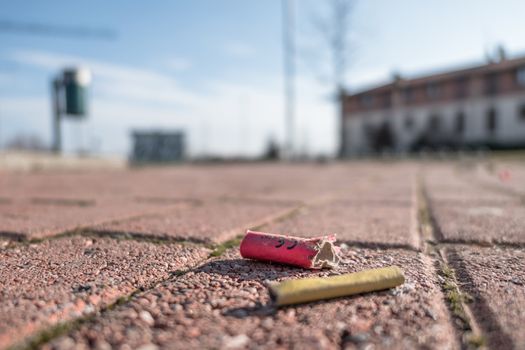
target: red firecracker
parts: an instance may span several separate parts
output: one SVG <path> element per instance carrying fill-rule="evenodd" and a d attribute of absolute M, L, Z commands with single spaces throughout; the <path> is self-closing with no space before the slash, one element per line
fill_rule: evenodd
<path fill-rule="evenodd" d="M 242 257 L 252 259 L 287 264 L 310 269 L 316 269 L 336 267 L 339 263 L 338 249 L 333 244 L 336 240 L 335 235 L 331 235 L 314 238 L 305 238 L 288 236 L 252 231 L 248 230 L 240 245 L 240 252 Z"/>

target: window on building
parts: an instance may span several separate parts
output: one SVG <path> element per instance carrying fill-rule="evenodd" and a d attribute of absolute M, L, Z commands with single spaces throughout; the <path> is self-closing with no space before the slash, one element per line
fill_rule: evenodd
<path fill-rule="evenodd" d="M 491 133 L 495 132 L 497 128 L 497 111 L 492 107 L 487 111 L 486 120 L 486 126 L 487 130 Z"/>
<path fill-rule="evenodd" d="M 370 94 L 364 94 L 360 96 L 360 102 L 361 106 L 366 107 L 368 108 L 373 106 L 374 102 L 374 96 Z"/>
<path fill-rule="evenodd" d="M 408 103 L 413 101 L 414 96 L 414 92 L 412 87 L 408 87 L 403 90 L 404 97 L 404 101 Z"/>
<path fill-rule="evenodd" d="M 516 83 L 521 86 L 525 86 L 525 66 L 521 66 L 523 67 L 519 67 L 516 71 L 516 75 L 515 77 L 516 79 Z"/>
<path fill-rule="evenodd" d="M 525 102 L 518 107 L 518 118 L 521 122 L 525 122 Z"/>
<path fill-rule="evenodd" d="M 391 93 L 387 91 L 381 94 L 381 103 L 383 108 L 389 108 L 391 105 Z"/>
<path fill-rule="evenodd" d="M 428 98 L 432 99 L 436 99 L 440 97 L 441 95 L 441 88 L 439 84 L 434 82 L 430 82 L 432 83 L 428 83 L 426 87 L 426 94 Z"/>
<path fill-rule="evenodd" d="M 429 125 L 430 131 L 435 132 L 436 132 L 440 131 L 441 127 L 441 120 L 439 115 L 438 114 L 434 114 L 430 116 L 429 121 Z"/>
<path fill-rule="evenodd" d="M 407 130 L 409 130 L 413 129 L 414 125 L 414 121 L 412 116 L 411 115 L 407 115 L 406 117 L 405 115 L 404 125 Z"/>
<path fill-rule="evenodd" d="M 464 112 L 461 111 L 456 114 L 455 127 L 455 129 L 457 134 L 463 134 L 465 129 L 465 116 Z"/>
<path fill-rule="evenodd" d="M 460 77 L 455 80 L 455 97 L 458 98 L 463 98 L 467 96 L 468 94 L 468 77 L 464 76 Z"/>
<path fill-rule="evenodd" d="M 493 95 L 497 93 L 498 91 L 498 77 L 497 73 L 490 73 L 485 76 L 485 93 L 488 95 Z"/>

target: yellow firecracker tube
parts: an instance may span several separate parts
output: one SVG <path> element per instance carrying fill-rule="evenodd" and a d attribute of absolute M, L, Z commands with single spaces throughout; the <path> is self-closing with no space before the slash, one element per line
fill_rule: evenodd
<path fill-rule="evenodd" d="M 277 306 L 281 306 L 315 301 L 387 289 L 401 285 L 405 281 L 403 273 L 397 266 L 388 267 L 368 270 L 336 276 L 298 279 L 292 280 L 288 280 L 278 283 L 272 283 L 269 287 L 271 297 Z"/>

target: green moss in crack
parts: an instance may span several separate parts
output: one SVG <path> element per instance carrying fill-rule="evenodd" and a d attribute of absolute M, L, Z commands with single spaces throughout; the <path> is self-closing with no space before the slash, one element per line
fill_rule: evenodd
<path fill-rule="evenodd" d="M 217 257 L 223 255 L 226 251 L 227 250 L 239 246 L 244 236 L 245 235 L 239 235 L 234 238 L 225 242 L 211 247 L 213 249 L 209 256 L 212 257 Z"/>
<path fill-rule="evenodd" d="M 28 350 L 33 350 L 40 349 L 42 345 L 47 343 L 54 339 L 59 337 L 67 333 L 79 325 L 81 321 L 72 321 L 70 322 L 65 322 L 57 324 L 54 326 L 43 330 L 33 337 L 29 339 L 29 341 L 14 346 L 9 349 L 13 350 L 17 350 L 21 349 Z"/>
<path fill-rule="evenodd" d="M 178 277 L 182 276 L 188 272 L 188 270 L 177 270 L 170 272 L 170 275 L 174 277 Z"/>
<path fill-rule="evenodd" d="M 444 277 L 450 281 L 451 280 L 455 279 L 455 275 L 453 270 L 448 266 L 447 265 L 443 265 L 441 271 Z"/>
<path fill-rule="evenodd" d="M 466 295 L 460 292 L 456 282 L 455 274 L 454 270 L 444 263 L 441 267 L 441 274 L 443 278 L 442 287 L 449 308 L 453 316 L 457 319 L 463 330 L 471 330 L 470 321 L 465 311 L 463 304 L 468 299 Z"/>
<path fill-rule="evenodd" d="M 471 334 L 466 337 L 467 338 L 466 340 L 469 346 L 473 348 L 481 348 L 485 346 L 486 344 L 486 340 L 484 336 L 480 335 L 475 335 Z"/>
<path fill-rule="evenodd" d="M 424 189 L 423 178 L 420 176 L 417 182 L 417 205 L 418 203 L 417 212 L 418 220 L 421 239 L 430 244 L 433 245 L 435 244 L 434 231 L 431 214 L 430 210 L 427 196 Z"/>

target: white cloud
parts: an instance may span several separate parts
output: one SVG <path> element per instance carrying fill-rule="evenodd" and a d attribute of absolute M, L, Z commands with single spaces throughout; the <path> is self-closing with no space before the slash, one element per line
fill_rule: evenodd
<path fill-rule="evenodd" d="M 268 136 L 273 135 L 282 141 L 284 133 L 282 86 L 281 77 L 251 77 L 244 81 L 208 80 L 196 90 L 187 88 L 174 79 L 158 71 L 71 56 L 39 51 L 17 51 L 11 57 L 19 63 L 38 67 L 55 72 L 67 65 L 84 65 L 93 69 L 94 77 L 90 115 L 81 128 L 75 121 L 66 121 L 64 128 L 65 149 L 74 150 L 82 138 L 83 146 L 93 148 L 102 153 L 125 155 L 130 148 L 130 130 L 135 129 L 184 129 L 188 134 L 190 154 L 199 154 L 204 152 L 222 155 L 257 155 L 264 149 Z M 296 129 L 296 145 L 300 146 L 308 140 L 310 152 L 331 152 L 335 147 L 335 125 L 328 101 L 321 99 L 321 89 L 311 79 L 299 78 L 297 82 L 298 94 Z M 50 109 L 46 90 L 46 96 L 38 99 L 38 103 L 11 105 L 8 119 L 16 119 L 21 112 L 29 118 L 37 116 L 46 130 L 50 129 Z M 20 97 L 21 102 L 24 98 L 30 101 L 32 97 Z"/>
<path fill-rule="evenodd" d="M 192 62 L 187 59 L 180 57 L 173 57 L 166 61 L 166 64 L 167 68 L 176 72 L 183 72 L 189 70 L 192 66 Z"/>
<path fill-rule="evenodd" d="M 167 75 L 154 71 L 140 68 L 94 60 L 74 56 L 38 51 L 20 50 L 15 52 L 9 57 L 21 64 L 26 64 L 43 68 L 57 72 L 64 67 L 71 66 L 85 66 L 92 70 L 94 78 L 94 93 L 99 93 L 108 98 L 123 98 L 157 103 L 180 104 L 195 102 L 196 96 L 179 86 L 178 82 Z"/>

